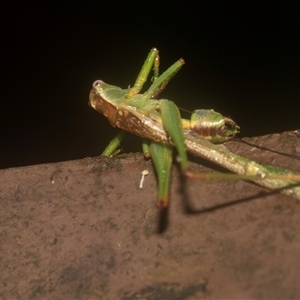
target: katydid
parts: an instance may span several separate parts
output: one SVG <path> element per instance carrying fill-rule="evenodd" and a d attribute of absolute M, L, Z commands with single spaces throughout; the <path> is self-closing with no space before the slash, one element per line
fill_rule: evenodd
<path fill-rule="evenodd" d="M 125 131 L 132 133 L 143 138 L 143 151 L 145 156 L 152 158 L 158 178 L 158 194 L 157 207 L 162 208 L 167 207 L 169 202 L 169 186 L 172 162 L 172 153 L 174 146 L 178 153 L 181 170 L 184 175 L 191 178 L 212 179 L 238 179 L 251 180 L 265 187 L 272 189 L 279 189 L 283 193 L 300 199 L 300 174 L 290 170 L 265 164 L 260 164 L 231 152 L 225 146 L 216 144 L 232 140 L 239 131 L 239 127 L 232 119 L 224 117 L 219 113 L 212 110 L 197 109 L 192 113 L 191 120 L 181 118 L 179 110 L 173 101 L 162 99 L 155 99 L 185 62 L 181 58 L 159 76 L 159 57 L 158 50 L 153 48 L 148 55 L 133 87 L 125 89 L 107 84 L 100 80 L 94 81 L 89 98 L 89 104 L 97 111 L 106 116 L 112 126 L 122 129 L 106 148 L 101 155 L 110 156 L 118 153 L 120 145 L 125 136 Z M 209 160 L 224 167 L 237 174 L 195 174 L 188 170 L 188 160 L 186 151 Z M 154 70 L 153 83 L 145 93 L 141 94 L 140 92 L 152 69 Z"/>

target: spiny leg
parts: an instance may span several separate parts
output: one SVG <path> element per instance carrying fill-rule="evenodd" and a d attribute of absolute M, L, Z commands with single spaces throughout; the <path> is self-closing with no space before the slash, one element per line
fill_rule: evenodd
<path fill-rule="evenodd" d="M 128 99 L 131 98 L 139 93 L 141 90 L 148 77 L 150 72 L 154 65 L 154 81 L 158 75 L 158 64 L 159 66 L 158 50 L 155 48 L 153 48 L 148 55 L 137 78 L 135 83 L 133 87 L 130 88 L 126 96 L 124 96 Z"/>
<path fill-rule="evenodd" d="M 183 59 L 180 59 L 171 66 L 156 79 L 150 87 L 147 92 L 143 94 L 150 99 L 150 98 L 154 98 L 159 94 L 161 93 L 168 83 L 175 75 L 180 69 L 183 65 L 185 63 Z"/>
<path fill-rule="evenodd" d="M 118 134 L 113 138 L 102 153 L 101 155 L 106 156 L 110 156 L 118 154 L 121 151 L 120 148 L 121 143 L 124 139 L 126 135 L 126 131 L 122 130 L 119 130 Z"/>
<path fill-rule="evenodd" d="M 159 143 L 158 142 L 150 141 L 150 146 L 151 156 L 157 173 L 158 179 L 158 193 L 157 208 L 164 208 L 168 206 L 169 200 L 169 191 L 170 179 L 172 163 L 172 146 Z"/>

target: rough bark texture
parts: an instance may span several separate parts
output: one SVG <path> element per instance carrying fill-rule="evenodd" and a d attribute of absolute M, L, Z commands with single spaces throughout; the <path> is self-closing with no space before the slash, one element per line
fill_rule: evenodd
<path fill-rule="evenodd" d="M 300 274 L 300 208 L 298 200 L 269 191 L 254 184 L 242 181 L 203 181 L 189 180 L 183 184 L 177 168 L 173 168 L 170 210 L 159 212 L 155 206 L 157 184 L 151 161 L 145 161 L 141 154 L 120 156 L 113 159 L 95 158 L 1 170 L 0 268 L 1 280 L 0 299 L 205 299 L 297 299 L 300 294 L 299 278 Z M 256 160 L 300 170 L 300 139 L 294 131 L 243 140 L 262 147 L 261 149 L 237 141 L 226 144 L 234 151 Z M 145 168 L 151 172 L 145 179 L 143 189 L 139 188 L 141 173 Z M 199 172 L 212 171 L 199 162 L 191 165 Z M 265 150 L 264 147 L 291 155 L 279 155 L 274 152 Z"/>

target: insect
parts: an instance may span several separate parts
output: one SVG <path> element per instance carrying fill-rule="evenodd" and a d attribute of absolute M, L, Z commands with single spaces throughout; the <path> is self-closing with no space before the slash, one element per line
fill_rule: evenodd
<path fill-rule="evenodd" d="M 173 148 L 176 148 L 182 173 L 187 177 L 203 179 L 240 179 L 251 180 L 265 187 L 272 189 L 279 189 L 283 193 L 300 199 L 300 174 L 290 170 L 265 164 L 261 164 L 231 152 L 221 143 L 232 140 L 239 131 L 239 127 L 232 119 L 224 117 L 219 113 L 212 110 L 197 109 L 193 112 L 190 120 L 181 118 L 179 110 L 175 103 L 166 99 L 155 99 L 164 89 L 171 79 L 179 70 L 185 62 L 181 58 L 159 76 L 159 54 L 157 49 L 153 48 L 148 55 L 133 86 L 125 89 L 105 83 L 101 80 L 96 80 L 93 84 L 89 97 L 89 104 L 97 111 L 106 116 L 112 126 L 122 129 L 101 154 L 107 156 L 116 155 L 119 151 L 120 145 L 125 136 L 126 131 L 141 137 L 144 156 L 152 158 L 158 178 L 158 192 L 157 207 L 162 208 L 167 207 L 169 202 L 169 185 L 173 153 Z M 195 174 L 189 170 L 188 165 L 187 151 L 195 155 L 200 156 L 224 167 L 237 174 Z M 140 92 L 152 69 L 154 73 L 150 88 L 142 94 Z"/>

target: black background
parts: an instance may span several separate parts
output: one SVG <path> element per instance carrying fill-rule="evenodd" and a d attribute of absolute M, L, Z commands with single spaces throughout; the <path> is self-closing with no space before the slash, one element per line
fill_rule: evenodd
<path fill-rule="evenodd" d="M 2 73 L 1 102 L 1 141 L 0 168 L 67 160 L 98 155 L 116 132 L 109 124 L 107 120 L 88 106 L 88 95 L 94 80 L 101 79 L 108 83 L 126 88 L 133 83 L 150 49 L 154 46 L 160 50 L 161 72 L 182 56 L 187 63 L 174 78 L 161 96 L 172 100 L 180 107 L 190 110 L 197 108 L 211 108 L 233 118 L 241 127 L 240 136 L 253 136 L 299 128 L 300 94 L 300 28 L 298 7 L 286 1 L 280 3 L 271 1 L 145 1 L 138 1 L 52 2 L 39 1 L 35 2 L 1 2 L 1 69 Z"/>

